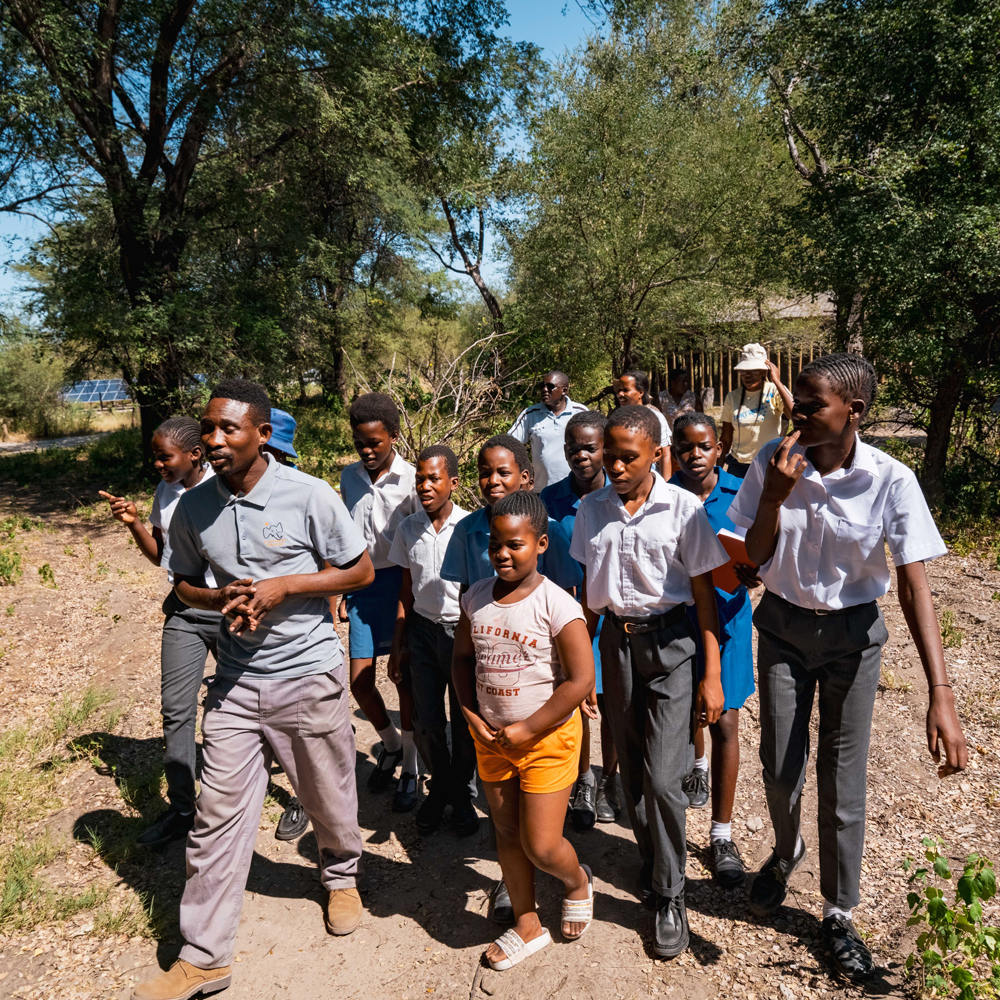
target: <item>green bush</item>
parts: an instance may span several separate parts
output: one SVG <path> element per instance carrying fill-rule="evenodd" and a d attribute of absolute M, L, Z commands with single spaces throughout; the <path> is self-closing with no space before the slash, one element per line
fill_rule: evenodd
<path fill-rule="evenodd" d="M 300 457 L 298 467 L 308 474 L 336 481 L 343 466 L 357 457 L 354 451 L 351 428 L 346 412 L 314 405 L 299 407 L 293 413 L 297 421 L 295 440 L 296 449 Z"/>

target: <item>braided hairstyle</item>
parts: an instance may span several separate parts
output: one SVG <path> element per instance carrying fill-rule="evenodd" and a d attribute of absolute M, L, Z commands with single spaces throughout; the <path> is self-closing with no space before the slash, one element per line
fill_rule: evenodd
<path fill-rule="evenodd" d="M 586 410 L 574 414 L 567 423 L 565 437 L 568 441 L 571 431 L 579 427 L 589 427 L 594 428 L 602 433 L 607 425 L 607 416 L 600 411 Z"/>
<path fill-rule="evenodd" d="M 530 461 L 525 445 L 509 434 L 504 433 L 496 435 L 488 439 L 481 447 L 478 453 L 477 462 L 481 462 L 487 452 L 495 448 L 502 448 L 510 451 L 520 471 L 530 470 Z"/>
<path fill-rule="evenodd" d="M 649 387 L 649 377 L 646 372 L 638 370 L 630 370 L 623 373 L 619 378 L 632 378 L 636 388 L 642 395 L 644 404 L 650 402 Z"/>
<path fill-rule="evenodd" d="M 525 518 L 529 520 L 530 526 L 537 540 L 548 534 L 548 515 L 546 507 L 537 494 L 523 491 L 518 491 L 506 495 L 500 499 L 492 509 L 491 521 L 495 522 L 497 518 L 504 517 Z"/>
<path fill-rule="evenodd" d="M 449 478 L 456 478 L 458 475 L 458 462 L 457 457 L 451 448 L 445 445 L 437 444 L 426 447 L 422 450 L 417 457 L 417 464 L 438 457 L 444 458 L 447 472 Z"/>
<path fill-rule="evenodd" d="M 659 447 L 662 436 L 660 423 L 649 407 L 638 404 L 629 404 L 613 410 L 607 420 L 607 429 L 614 427 L 621 427 L 647 436 L 654 446 Z"/>
<path fill-rule="evenodd" d="M 159 435 L 188 453 L 200 452 L 199 465 L 206 466 L 205 451 L 201 436 L 201 427 L 199 421 L 189 417 L 173 417 L 167 419 L 156 428 L 154 435 Z"/>
<path fill-rule="evenodd" d="M 673 429 L 674 437 L 680 431 L 687 427 L 696 425 L 705 426 L 711 429 L 714 435 L 718 437 L 717 425 L 714 419 L 709 415 L 703 413 L 693 412 L 686 412 L 677 417 L 674 423 Z"/>
<path fill-rule="evenodd" d="M 877 389 L 877 374 L 871 363 L 857 353 L 834 353 L 820 356 L 801 369 L 799 377 L 808 377 L 821 378 L 828 382 L 833 391 L 846 403 L 859 398 L 865 403 L 865 413 L 869 410 L 875 398 Z"/>

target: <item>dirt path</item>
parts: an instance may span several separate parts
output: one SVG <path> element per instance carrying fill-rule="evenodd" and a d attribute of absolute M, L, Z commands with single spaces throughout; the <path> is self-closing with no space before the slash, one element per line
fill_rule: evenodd
<path fill-rule="evenodd" d="M 794 875 L 789 903 L 772 922 L 750 917 L 743 893 L 715 889 L 700 859 L 710 823 L 707 810 L 689 812 L 691 952 L 670 963 L 653 960 L 649 916 L 634 899 L 637 855 L 628 825 L 614 824 L 571 838 L 596 875 L 596 922 L 582 943 L 554 945 L 510 973 L 481 972 L 479 958 L 496 929 L 486 920 L 487 896 L 500 872 L 482 836 L 459 840 L 447 830 L 422 838 L 412 816 L 393 815 L 390 795 L 371 796 L 364 787 L 376 737 L 368 722 L 355 710 L 366 874 L 362 888 L 367 913 L 358 932 L 345 940 L 328 937 L 323 928 L 314 839 L 309 832 L 296 844 L 279 844 L 272 835 L 288 789 L 283 775 L 264 808 L 238 936 L 232 1000 L 326 997 L 411 1000 L 417 997 L 604 1000 L 657 996 L 783 999 L 861 994 L 831 980 L 819 942 L 814 775 L 810 772 L 805 797 L 807 864 Z M 176 913 L 183 880 L 183 847 L 179 843 L 160 856 L 130 849 L 129 839 L 164 806 L 159 794 L 158 646 L 165 581 L 103 516 L 88 522 L 67 514 L 46 519 L 46 530 L 16 531 L 25 566 L 21 584 L 3 591 L 0 730 L 45 725 L 66 693 L 72 703 L 90 685 L 110 692 L 115 700 L 69 728 L 57 779 L 17 833 L 29 841 L 47 830 L 53 850 L 39 877 L 46 892 L 80 894 L 91 888 L 103 895 L 95 907 L 48 919 L 36 929 L 0 932 L 0 997 L 39 998 L 129 997 L 132 985 L 172 961 L 178 947 Z M 885 972 L 867 991 L 884 997 L 904 995 L 900 966 L 909 950 L 901 858 L 918 852 L 924 834 L 942 836 L 956 858 L 978 848 L 997 854 L 1000 787 L 1000 665 L 995 655 L 1000 571 L 950 555 L 929 567 L 940 610 L 950 609 L 952 628 L 964 630 L 963 644 L 946 650 L 972 752 L 973 765 L 961 779 L 940 783 L 924 747 L 922 675 L 892 594 L 884 604 L 892 638 L 885 652 L 886 682 L 877 702 L 869 776 L 868 843 L 858 920 Z M 756 756 L 758 703 L 752 698 L 743 714 L 743 761 L 734 826 L 736 840 L 752 867 L 764 861 L 772 843 Z M 559 891 L 552 879 L 539 877 L 542 922 L 557 930 Z M 37 569 L 46 562 L 58 589 L 43 585 Z M 397 701 L 383 674 L 382 691 L 392 708 Z"/>
<path fill-rule="evenodd" d="M 7 455 L 20 454 L 45 450 L 55 448 L 72 448 L 88 443 L 108 432 L 95 432 L 90 434 L 19 442 L 0 442 L 0 457 Z"/>

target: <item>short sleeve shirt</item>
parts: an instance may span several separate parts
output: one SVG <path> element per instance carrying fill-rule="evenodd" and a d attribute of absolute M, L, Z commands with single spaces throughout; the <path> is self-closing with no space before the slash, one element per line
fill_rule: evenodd
<path fill-rule="evenodd" d="M 414 602 L 413 610 L 423 617 L 440 624 L 455 624 L 460 616 L 459 594 L 461 585 L 441 577 L 441 568 L 448 545 L 458 523 L 467 516 L 467 512 L 454 505 L 452 510 L 439 532 L 435 529 L 423 507 L 400 522 L 393 540 L 389 556 L 392 563 L 410 571 Z"/>
<path fill-rule="evenodd" d="M 478 581 L 495 577 L 495 571 L 490 560 L 488 551 L 490 528 L 488 508 L 482 507 L 459 522 L 449 543 L 441 569 L 442 577 L 467 588 Z M 538 570 L 558 586 L 567 589 L 580 586 L 583 576 L 580 567 L 569 552 L 569 539 L 556 523 L 549 519 L 549 548 L 539 557 Z"/>
<path fill-rule="evenodd" d="M 150 525 L 160 529 L 163 540 L 163 549 L 160 565 L 168 570 L 168 582 L 173 585 L 174 575 L 170 567 L 170 560 L 169 527 L 177 504 L 186 491 L 182 483 L 168 483 L 162 480 L 157 486 L 149 519 Z M 209 567 L 205 573 L 204 582 L 206 587 L 213 588 L 217 586 Z M 200 484 L 214 477 L 214 470 L 208 465 L 204 470 Z"/>
<path fill-rule="evenodd" d="M 393 565 L 389 557 L 392 540 L 400 522 L 420 507 L 415 491 L 415 468 L 397 454 L 387 471 L 373 484 L 362 462 L 353 463 L 342 471 L 340 483 L 341 493 L 348 510 L 364 537 L 375 569 L 383 569 Z"/>
<path fill-rule="evenodd" d="M 743 464 L 750 464 L 765 443 L 781 436 L 781 418 L 784 413 L 784 405 L 780 395 L 773 383 L 766 381 L 761 390 L 752 393 L 744 391 L 742 387 L 734 390 L 727 394 L 724 401 L 721 420 L 734 426 L 733 441 L 730 452 L 734 459 Z"/>
<path fill-rule="evenodd" d="M 607 609 L 621 617 L 647 617 L 662 613 L 679 604 L 694 604 L 690 580 L 727 563 L 729 558 L 721 545 L 698 498 L 654 475 L 652 488 L 644 504 L 631 516 L 611 484 L 583 498 L 578 511 L 570 549 L 572 556 L 587 568 L 586 597 L 588 606 L 598 614 Z"/>
<path fill-rule="evenodd" d="M 220 587 L 245 577 L 260 580 L 289 575 L 317 573 L 327 561 L 334 566 L 345 566 L 366 552 L 365 542 L 341 500 L 327 482 L 278 463 L 268 455 L 268 468 L 249 494 L 233 496 L 224 477 L 219 476 L 186 492 L 179 502 L 171 524 L 172 568 L 176 574 L 197 578 L 210 566 Z M 221 675 L 293 678 L 331 671 L 343 666 L 343 650 L 336 633 L 327 597 L 294 594 L 269 612 L 256 631 L 237 636 L 224 627 L 220 629 L 217 672 Z"/>
<path fill-rule="evenodd" d="M 571 400 L 567 395 L 565 408 L 557 415 L 542 403 L 527 408 L 518 415 L 509 433 L 522 443 L 530 445 L 532 462 L 534 469 L 534 491 L 539 492 L 549 484 L 556 482 L 569 474 L 570 468 L 566 460 L 564 449 L 566 424 L 574 414 L 587 411 L 587 407 Z"/>
<path fill-rule="evenodd" d="M 543 706 L 565 678 L 554 639 L 570 621 L 584 620 L 580 606 L 569 594 L 544 577 L 542 583 L 527 597 L 513 604 L 500 604 L 493 600 L 494 579 L 484 579 L 475 584 L 462 596 L 462 607 L 470 621 L 476 660 L 476 692 L 480 713 L 489 726 L 500 727 L 526 719 Z"/>
<path fill-rule="evenodd" d="M 660 392 L 658 400 L 661 411 L 672 428 L 675 418 L 685 412 L 695 412 L 697 408 L 697 398 L 693 390 L 689 389 L 682 396 L 679 402 L 675 402 L 668 389 Z"/>
<path fill-rule="evenodd" d="M 807 609 L 832 610 L 868 603 L 887 593 L 890 577 L 885 555 L 886 543 L 896 566 L 936 558 L 947 552 L 912 469 L 856 438 L 855 453 L 851 466 L 822 477 L 810 461 L 781 508 L 777 544 L 771 560 L 758 571 L 767 589 L 791 603 Z M 750 529 L 756 517 L 767 464 L 780 442 L 773 441 L 765 445 L 752 464 L 729 511 L 735 524 Z M 806 451 L 796 444 L 790 450 L 804 455 Z"/>

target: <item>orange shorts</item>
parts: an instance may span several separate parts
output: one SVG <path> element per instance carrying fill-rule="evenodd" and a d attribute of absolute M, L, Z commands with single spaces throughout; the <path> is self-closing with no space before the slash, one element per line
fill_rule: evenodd
<path fill-rule="evenodd" d="M 475 744 L 479 773 L 483 782 L 502 782 L 518 776 L 522 791 L 539 794 L 560 791 L 570 786 L 577 780 L 582 731 L 581 713 L 578 709 L 566 722 L 543 733 L 532 745 L 514 750 L 503 749 L 494 743 L 486 744 L 480 741 L 470 727 Z"/>

